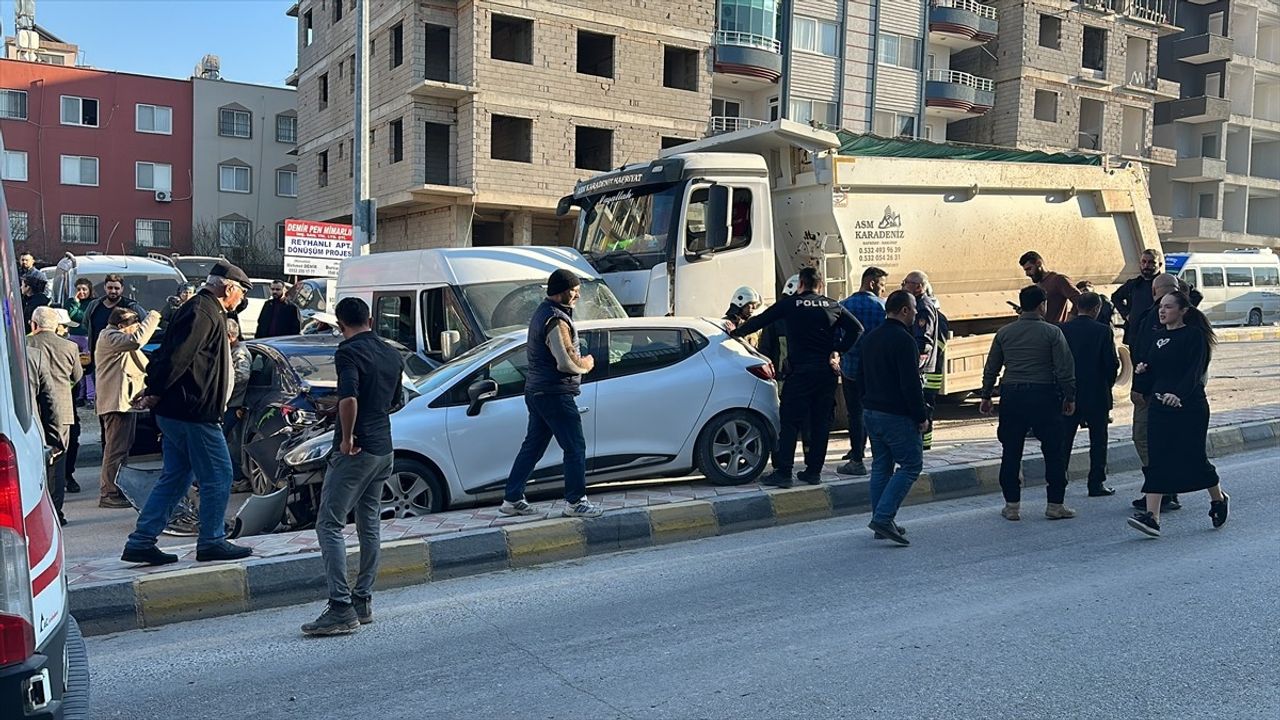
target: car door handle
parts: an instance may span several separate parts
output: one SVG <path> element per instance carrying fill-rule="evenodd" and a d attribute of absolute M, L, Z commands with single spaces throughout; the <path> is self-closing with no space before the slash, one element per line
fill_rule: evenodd
<path fill-rule="evenodd" d="M 590 412 L 590 408 L 588 407 L 579 407 L 578 410 L 579 414 L 586 414 Z"/>

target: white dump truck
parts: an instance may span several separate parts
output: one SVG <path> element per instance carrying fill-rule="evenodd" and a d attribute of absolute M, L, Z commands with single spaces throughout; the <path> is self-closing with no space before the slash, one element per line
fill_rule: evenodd
<path fill-rule="evenodd" d="M 717 136 L 671 149 L 663 157 L 584 180 L 560 204 L 560 212 L 580 208 L 576 246 L 607 282 L 630 315 L 721 315 L 736 287 L 750 284 L 770 303 L 786 278 L 808 264 L 820 268 L 827 280 L 827 294 L 839 300 L 856 288 L 863 269 L 873 265 L 887 270 L 894 286 L 912 269 L 926 270 L 951 329 L 942 394 L 957 395 L 980 388 L 982 367 L 994 331 L 1015 317 L 1008 304 L 1028 282 L 1017 261 L 1027 249 L 1041 252 L 1047 269 L 1092 282 L 1101 293 L 1136 274 L 1142 248 L 1160 246 L 1142 171 L 1138 166 L 1106 167 L 1095 157 L 954 146 L 832 133 L 782 119 L 762 127 Z"/>

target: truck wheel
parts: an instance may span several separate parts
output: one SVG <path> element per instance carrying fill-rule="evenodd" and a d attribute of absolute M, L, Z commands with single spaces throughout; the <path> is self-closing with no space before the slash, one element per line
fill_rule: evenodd
<path fill-rule="evenodd" d="M 63 717 L 67 720 L 84 720 L 90 717 L 90 680 L 86 644 L 74 616 L 69 618 L 64 650 L 67 661 L 66 688 L 62 698 L 63 704 Z"/>
<path fill-rule="evenodd" d="M 695 447 L 695 464 L 712 484 L 724 486 L 739 485 L 755 481 L 763 472 L 768 462 L 772 434 L 765 422 L 754 414 L 741 410 L 733 410 L 716 416 L 702 429 Z"/>
<path fill-rule="evenodd" d="M 1250 310 L 1247 322 L 1248 326 L 1252 326 L 1256 327 L 1262 325 L 1262 313 L 1260 309 L 1256 308 Z"/>

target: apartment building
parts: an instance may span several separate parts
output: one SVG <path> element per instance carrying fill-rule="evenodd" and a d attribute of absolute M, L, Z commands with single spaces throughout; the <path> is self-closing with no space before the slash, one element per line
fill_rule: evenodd
<path fill-rule="evenodd" d="M 16 36 L 4 37 L 3 48 L 0 58 L 14 60 L 22 60 L 27 51 L 33 56 L 32 61 L 54 65 L 75 66 L 80 64 L 80 52 L 78 46 L 63 40 L 38 24 L 34 24 L 31 32 L 36 36 L 32 48 L 22 48 Z"/>
<path fill-rule="evenodd" d="M 1218 250 L 1245 247 L 1280 247 L 1280 3 L 1276 0 L 1220 0 L 1208 3 L 1179 0 L 1177 11 L 1182 32 L 1160 40 L 1160 75 L 1181 84 L 1181 97 L 1156 106 L 1156 135 L 1158 143 L 1176 149 L 1177 166 L 1152 170 L 1152 185 L 1165 191 L 1153 193 L 1153 210 L 1170 218 L 1164 240 L 1170 249 Z"/>
<path fill-rule="evenodd" d="M 643 2 L 607 5 L 589 0 L 478 0 L 466 3 L 425 3 L 412 0 L 369 0 L 370 193 L 378 201 L 377 250 L 474 245 L 570 243 L 572 221 L 555 215 L 556 204 L 582 177 L 655 155 L 660 149 L 703 136 L 711 107 L 710 45 L 715 23 L 715 0 L 674 3 Z M 355 8 L 351 0 L 302 0 L 287 11 L 298 18 L 298 68 L 289 81 L 298 87 L 298 213 L 319 220 L 348 220 L 351 214 Z"/>

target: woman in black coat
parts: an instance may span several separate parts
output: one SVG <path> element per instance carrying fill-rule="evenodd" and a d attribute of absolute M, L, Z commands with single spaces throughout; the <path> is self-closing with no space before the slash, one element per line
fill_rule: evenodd
<path fill-rule="evenodd" d="M 1138 365 L 1134 372 L 1152 374 L 1148 435 L 1150 459 L 1143 488 L 1147 509 L 1136 513 L 1127 521 L 1131 527 L 1151 537 L 1160 536 L 1159 514 L 1162 495 L 1207 490 L 1211 498 L 1210 516 L 1214 528 L 1220 528 L 1227 521 L 1229 497 L 1222 491 L 1216 469 L 1206 456 L 1206 439 L 1210 412 L 1205 393 L 1205 379 L 1216 337 L 1208 321 L 1183 292 L 1173 292 L 1161 299 L 1158 311 L 1163 328 L 1157 332 L 1148 350 L 1147 361 Z"/>

